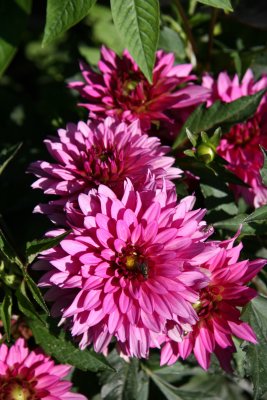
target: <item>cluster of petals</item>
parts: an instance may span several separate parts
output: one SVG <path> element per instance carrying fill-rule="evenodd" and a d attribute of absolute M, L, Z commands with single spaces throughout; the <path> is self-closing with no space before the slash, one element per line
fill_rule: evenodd
<path fill-rule="evenodd" d="M 55 365 L 53 360 L 38 350 L 29 351 L 24 339 L 18 339 L 9 349 L 4 343 L 0 347 L 0 400 L 18 400 L 22 399 L 37 400 L 86 400 L 85 396 L 70 392 L 71 387 L 71 383 L 65 379 L 71 370 L 71 366 L 65 365 Z"/>
<path fill-rule="evenodd" d="M 167 190 L 165 185 L 159 189 L 155 183 L 153 188 L 139 192 L 135 190 L 130 180 L 126 180 L 123 196 L 119 198 L 110 188 L 101 184 L 98 189 L 91 189 L 88 194 L 79 194 L 78 204 L 70 202 L 66 205 L 67 220 L 73 231 L 57 246 L 42 253 L 34 268 L 47 271 L 41 279 L 39 286 L 48 288 L 45 299 L 53 303 L 51 310 L 53 316 L 62 317 L 83 349 L 92 343 L 96 352 L 105 352 L 113 336 L 117 339 L 118 348 L 125 356 L 148 357 L 150 347 L 160 347 L 161 338 L 165 331 L 167 321 L 171 320 L 176 324 L 172 334 L 179 340 L 185 330 L 189 331 L 197 321 L 197 314 L 192 305 L 198 301 L 200 289 L 207 284 L 207 276 L 200 271 L 198 265 L 209 259 L 209 247 L 204 242 L 211 232 L 202 220 L 205 210 L 192 210 L 195 200 L 193 196 L 186 197 L 177 204 L 175 189 Z M 64 230 L 57 230 L 47 234 L 55 237 Z"/>
<path fill-rule="evenodd" d="M 259 170 L 263 167 L 264 158 L 259 146 L 267 147 L 267 96 L 265 95 L 262 100 L 255 115 L 247 121 L 233 126 L 227 134 L 223 135 L 218 150 L 218 154 L 224 158 L 229 164 L 229 169 L 251 187 L 239 186 L 232 186 L 233 190 L 237 197 L 244 197 L 248 204 L 255 207 L 258 207 L 267 203 L 267 187 L 263 184 Z M 267 87 L 267 76 L 263 76 L 257 81 L 255 81 L 252 71 L 248 69 L 241 82 L 236 74 L 232 80 L 227 73 L 223 72 L 219 74 L 217 81 L 208 75 L 204 76 L 202 85 L 211 91 L 211 96 L 208 102 L 208 106 L 218 99 L 224 102 L 231 102 L 243 96 L 252 95 Z"/>
<path fill-rule="evenodd" d="M 193 352 L 200 365 L 205 369 L 209 369 L 211 353 L 215 353 L 220 362 L 221 366 L 227 371 L 231 371 L 231 367 L 230 363 L 235 347 L 232 336 L 248 341 L 252 343 L 257 343 L 256 336 L 251 327 L 240 319 L 240 308 L 244 306 L 258 294 L 255 290 L 246 285 L 265 265 L 266 261 L 261 259 L 250 261 L 246 260 L 242 261 L 238 261 L 239 256 L 242 248 L 242 244 L 234 246 L 235 238 L 221 242 L 213 242 L 214 253 L 209 260 L 201 265 L 201 269 L 206 272 L 209 277 L 209 284 L 200 291 L 200 299 L 195 305 L 199 320 L 192 330 L 185 335 L 182 341 L 174 340 L 172 336 L 167 340 L 162 349 L 161 356 L 161 364 L 173 364 L 179 357 L 185 359 Z"/>
<path fill-rule="evenodd" d="M 56 162 L 37 161 L 31 164 L 29 170 L 38 177 L 31 187 L 42 189 L 45 194 L 61 196 L 60 198 L 52 201 L 47 205 L 39 205 L 36 210 L 53 216 L 58 223 L 62 216 L 63 207 L 67 200 L 75 198 L 83 191 L 103 184 L 107 185 L 118 195 L 122 194 L 124 178 L 130 178 L 136 190 L 142 189 L 149 185 L 153 176 L 158 186 L 162 186 L 162 178 L 164 178 L 168 188 L 173 186 L 172 180 L 181 176 L 182 170 L 173 167 L 175 159 L 165 154 L 171 149 L 167 146 L 162 146 L 159 139 L 155 137 L 150 137 L 141 131 L 139 120 L 128 125 L 109 116 L 104 121 L 90 120 L 87 124 L 81 121 L 77 124 L 69 123 L 65 129 L 59 129 L 58 136 L 45 140 L 46 147 Z"/>
<path fill-rule="evenodd" d="M 175 58 L 173 53 L 166 54 L 161 50 L 157 51 L 153 75 L 152 84 L 149 83 L 126 49 L 121 58 L 109 49 L 102 47 L 101 52 L 101 59 L 98 64 L 100 74 L 81 61 L 80 66 L 84 81 L 72 82 L 68 86 L 77 90 L 86 99 L 86 103 L 80 104 L 90 110 L 90 115 L 99 118 L 104 118 L 108 115 L 117 117 L 124 121 L 131 122 L 138 119 L 143 130 L 148 130 L 162 134 L 163 129 L 169 136 L 177 135 L 179 126 L 183 123 L 193 106 L 205 101 L 208 96 L 208 90 L 200 85 L 191 83 L 197 78 L 191 74 L 192 64 L 186 64 L 174 65 Z"/>

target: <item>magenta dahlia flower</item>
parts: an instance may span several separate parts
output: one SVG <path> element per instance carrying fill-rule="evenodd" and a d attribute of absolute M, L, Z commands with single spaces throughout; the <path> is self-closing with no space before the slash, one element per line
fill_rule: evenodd
<path fill-rule="evenodd" d="M 40 281 L 40 286 L 49 288 L 45 296 L 46 300 L 54 303 L 51 311 L 53 316 L 59 316 L 66 320 L 73 336 L 77 336 L 82 349 L 92 343 L 96 352 L 105 352 L 113 336 L 117 339 L 118 347 L 123 354 L 129 356 L 148 357 L 149 347 L 160 347 L 160 336 L 164 331 L 167 320 L 176 321 L 176 337 L 181 337 L 183 330 L 188 329 L 197 322 L 197 314 L 192 306 L 198 299 L 199 289 L 206 285 L 207 277 L 199 270 L 198 265 L 209 256 L 204 240 L 211 234 L 202 218 L 206 211 L 200 209 L 192 211 L 195 197 L 186 197 L 177 205 L 175 189 L 167 191 L 165 186 L 161 189 L 152 188 L 142 192 L 135 191 L 131 182 L 127 179 L 123 196 L 119 198 L 106 186 L 102 185 L 86 194 L 79 194 L 78 204 L 67 203 L 66 209 L 68 221 L 73 230 L 58 246 L 43 253 L 33 268 L 47 271 Z M 63 231 L 59 230 L 48 234 L 54 237 Z"/>
<path fill-rule="evenodd" d="M 159 128 L 168 130 L 167 135 L 176 135 L 178 131 L 176 125 L 184 121 L 191 107 L 203 102 L 207 99 L 208 90 L 191 82 L 196 79 L 194 75 L 190 75 L 192 68 L 191 64 L 174 65 L 175 58 L 173 53 L 166 54 L 161 50 L 156 53 L 156 60 L 153 72 L 153 80 L 152 85 L 148 82 L 126 49 L 123 53 L 122 58 L 116 55 L 112 50 L 102 47 L 101 52 L 101 59 L 98 65 L 101 74 L 94 72 L 89 66 L 82 62 L 80 64 L 84 82 L 71 82 L 68 87 L 78 90 L 87 103 L 79 104 L 90 110 L 90 115 L 99 118 L 104 118 L 108 115 L 117 117 L 125 121 L 131 122 L 137 119 L 141 122 L 142 130 L 150 130 L 152 124 L 154 127 L 153 132 Z"/>
<path fill-rule="evenodd" d="M 200 300 L 193 306 L 197 312 L 199 320 L 191 332 L 185 332 L 183 340 L 179 342 L 169 335 L 167 340 L 162 349 L 161 356 L 161 364 L 173 364 L 179 357 L 186 359 L 193 352 L 201 367 L 205 369 L 209 369 L 211 353 L 215 353 L 220 362 L 222 367 L 227 371 L 231 371 L 231 367 L 230 363 L 235 347 L 232 336 L 257 344 L 256 336 L 251 327 L 240 319 L 240 307 L 244 306 L 257 295 L 256 291 L 246 285 L 260 270 L 266 264 L 266 260 L 259 259 L 254 261 L 238 261 L 239 255 L 243 244 L 233 247 L 235 238 L 220 243 L 214 242 L 214 255 L 207 261 L 201 265 L 201 269 L 206 272 L 210 280 L 209 284 L 200 291 Z"/>
<path fill-rule="evenodd" d="M 263 155 L 259 147 L 260 144 L 267 149 L 267 96 L 265 95 L 255 115 L 247 121 L 233 126 L 227 134 L 223 135 L 218 149 L 218 154 L 226 160 L 229 164 L 228 168 L 251 187 L 247 188 L 242 186 L 232 185 L 232 189 L 237 197 L 243 196 L 248 203 L 251 206 L 258 207 L 267 203 L 267 188 L 262 182 L 260 174 L 260 170 L 263 166 L 264 160 Z M 226 72 L 220 73 L 216 82 L 209 74 L 203 78 L 203 86 L 211 90 L 211 97 L 207 104 L 210 105 L 218 99 L 224 102 L 230 102 L 235 100 L 240 97 L 254 94 L 262 89 L 267 88 L 267 76 L 263 76 L 259 81 L 255 82 L 252 71 L 248 70 L 240 83 L 237 74 L 232 81 Z"/>
<path fill-rule="evenodd" d="M 60 214 L 66 202 L 70 197 L 74 197 L 85 190 L 96 187 L 102 183 L 108 185 L 113 191 L 119 195 L 123 192 L 123 182 L 125 178 L 130 178 L 134 186 L 138 190 L 150 184 L 153 175 L 159 188 L 162 184 L 163 177 L 168 188 L 173 186 L 171 180 L 180 177 L 182 172 L 180 169 L 173 167 L 175 158 L 164 155 L 171 149 L 166 146 L 161 146 L 159 138 L 149 137 L 141 131 L 138 120 L 128 126 L 122 122 L 118 122 L 113 118 L 109 117 L 102 121 L 90 121 L 86 125 L 83 121 L 77 124 L 68 124 L 66 130 L 62 129 L 58 131 L 59 138 L 53 138 L 45 140 L 47 149 L 56 161 L 55 163 L 40 161 L 35 162 L 30 165 L 29 171 L 36 175 L 39 179 L 31 186 L 43 190 L 45 194 L 59 195 L 61 199 L 52 202 L 48 205 L 42 205 L 36 210 L 50 214 Z"/>
<path fill-rule="evenodd" d="M 72 384 L 64 379 L 70 371 L 71 366 L 65 365 L 55 365 L 53 360 L 38 350 L 30 351 L 27 347 L 24 339 L 18 339 L 9 349 L 4 343 L 0 347 L 0 400 L 42 400 L 86 400 L 85 396 L 70 392 Z"/>

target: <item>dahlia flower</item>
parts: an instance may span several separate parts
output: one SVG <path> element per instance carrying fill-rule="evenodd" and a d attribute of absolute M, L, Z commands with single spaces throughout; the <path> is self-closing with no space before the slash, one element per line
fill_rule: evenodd
<path fill-rule="evenodd" d="M 226 160 L 229 164 L 228 168 L 251 187 L 247 188 L 242 186 L 232 185 L 232 189 L 237 197 L 244 197 L 248 204 L 255 207 L 258 207 L 267 203 L 267 188 L 262 182 L 260 174 L 260 170 L 263 166 L 264 160 L 263 155 L 259 147 L 260 144 L 267 149 L 267 103 L 265 95 L 259 106 L 257 111 L 254 116 L 245 122 L 234 125 L 227 134 L 223 135 L 218 149 L 218 154 Z M 224 102 L 231 102 L 243 96 L 251 95 L 267 87 L 267 76 L 263 76 L 259 81 L 255 82 L 252 71 L 248 70 L 240 83 L 237 74 L 232 81 L 226 72 L 219 73 L 217 82 L 209 75 L 203 77 L 203 86 L 211 90 L 211 96 L 208 102 L 208 106 L 218 99 Z"/>
<path fill-rule="evenodd" d="M 38 350 L 30 351 L 27 347 L 24 339 L 18 339 L 9 349 L 4 343 L 0 347 L 0 399 L 3 400 L 68 400 L 86 400 L 85 396 L 70 392 L 71 383 L 64 379 L 70 371 L 71 366 L 65 365 L 55 365 L 53 360 Z"/>
<path fill-rule="evenodd" d="M 125 356 L 148 357 L 150 347 L 160 347 L 160 336 L 163 332 L 167 320 L 176 321 L 176 337 L 180 338 L 184 329 L 188 330 L 197 320 L 197 314 L 192 305 L 198 300 L 199 289 L 206 285 L 207 278 L 198 268 L 198 264 L 210 256 L 204 241 L 211 233 L 202 219 L 205 210 L 192 210 L 195 198 L 190 196 L 185 198 L 177 205 L 175 189 L 167 191 L 165 185 L 162 189 L 153 188 L 141 192 L 135 191 L 131 182 L 127 179 L 123 196 L 119 198 L 106 186 L 102 185 L 86 194 L 79 194 L 78 204 L 68 203 L 66 207 L 67 219 L 73 230 L 58 246 L 43 253 L 33 268 L 47 271 L 38 284 L 42 287 L 48 287 L 45 297 L 47 301 L 53 302 L 51 312 L 54 317 L 62 317 L 66 322 L 66 326 L 71 328 L 72 335 L 77 337 L 82 349 L 92 343 L 96 352 L 105 352 L 113 336 L 117 339 L 119 349 Z M 51 231 L 49 236 L 56 236 L 64 230 Z"/>
<path fill-rule="evenodd" d="M 162 126 L 168 130 L 168 135 L 177 134 L 178 130 L 176 125 L 183 122 L 188 114 L 188 109 L 206 100 L 208 92 L 204 87 L 191 83 L 196 79 L 194 75 L 190 75 L 192 68 L 191 64 L 174 65 L 175 58 L 173 53 L 166 54 L 161 50 L 156 53 L 156 60 L 153 72 L 153 80 L 152 85 L 148 82 L 126 49 L 123 53 L 122 58 L 116 55 L 112 50 L 102 47 L 101 52 L 101 59 L 98 65 L 101 74 L 94 72 L 89 66 L 82 62 L 80 64 L 84 82 L 79 81 L 70 83 L 69 87 L 77 90 L 86 99 L 86 103 L 80 104 L 90 111 L 90 115 L 99 118 L 104 118 L 108 115 L 117 117 L 124 121 L 133 122 L 136 118 L 140 121 L 142 129 L 149 130 L 153 124 L 152 132 L 158 131 L 159 125 L 162 131 Z"/>
<path fill-rule="evenodd" d="M 265 264 L 266 260 L 259 259 L 254 261 L 238 261 L 239 255 L 242 248 L 242 243 L 233 248 L 234 238 L 220 243 L 214 242 L 214 255 L 207 261 L 201 265 L 201 269 L 206 272 L 210 280 L 209 284 L 200 291 L 200 296 L 199 301 L 195 303 L 194 307 L 197 312 L 199 320 L 191 332 L 185 332 L 183 340 L 179 342 L 171 337 L 167 335 L 167 340 L 162 349 L 161 356 L 161 364 L 173 364 L 179 357 L 186 359 L 193 352 L 197 360 L 203 369 L 208 369 L 210 364 L 211 353 L 215 353 L 220 362 L 222 367 L 227 371 L 231 371 L 230 361 L 235 348 L 232 335 L 252 343 L 257 343 L 256 336 L 251 327 L 240 319 L 240 307 L 244 306 L 258 294 L 255 290 L 245 285 L 253 278 Z"/>
<path fill-rule="evenodd" d="M 182 172 L 179 168 L 172 167 L 176 159 L 165 155 L 170 149 L 166 146 L 161 146 L 159 138 L 149 137 L 141 131 L 139 122 L 135 121 L 129 126 L 122 122 L 118 122 L 113 118 L 109 117 L 102 121 L 90 121 L 86 124 L 80 121 L 77 125 L 69 123 L 65 130 L 61 128 L 58 132 L 59 138 L 53 138 L 44 140 L 48 150 L 56 162 L 52 163 L 44 161 L 38 161 L 31 164 L 29 170 L 39 178 L 31 187 L 42 189 L 45 194 L 59 195 L 62 199 L 54 201 L 50 205 L 43 205 L 36 210 L 51 214 L 50 208 L 54 214 L 61 211 L 68 199 L 75 196 L 89 188 L 96 187 L 103 182 L 119 195 L 123 192 L 123 180 L 129 177 L 137 190 L 149 184 L 152 174 L 155 178 L 158 186 L 162 186 L 162 178 L 164 177 L 168 188 L 173 186 L 171 180 L 180 177 Z"/>

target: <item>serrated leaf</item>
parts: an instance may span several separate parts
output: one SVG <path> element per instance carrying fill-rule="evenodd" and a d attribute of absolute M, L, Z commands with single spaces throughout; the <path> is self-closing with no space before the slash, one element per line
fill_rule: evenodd
<path fill-rule="evenodd" d="M 204 398 L 208 400 L 209 399 L 214 399 L 214 398 L 203 392 L 203 393 L 198 392 L 198 394 L 189 390 L 184 390 L 177 387 L 167 382 L 161 378 L 157 375 L 150 371 L 149 370 L 149 375 L 153 381 L 160 390 L 163 393 L 167 400 L 194 400 Z"/>
<path fill-rule="evenodd" d="M 116 350 L 114 350 L 108 355 L 107 359 L 112 366 L 117 372 L 113 372 L 105 371 L 101 376 L 101 382 L 103 385 L 101 389 L 101 398 L 104 400 L 137 400 L 138 392 L 138 360 L 133 358 L 129 362 L 125 362 L 118 354 Z"/>
<path fill-rule="evenodd" d="M 155 53 L 157 48 L 159 36 L 159 25 L 160 21 L 159 12 L 159 4 L 158 0 L 111 0 L 111 7 L 113 20 L 123 42 L 131 54 L 150 83 L 152 83 L 152 72 L 155 61 Z"/>
<path fill-rule="evenodd" d="M 32 242 L 27 242 L 26 247 L 26 255 L 28 259 L 28 262 L 31 263 L 36 257 L 40 252 L 44 251 L 56 246 L 60 243 L 60 241 L 64 239 L 71 231 L 69 230 L 55 237 L 51 237 L 40 239 L 33 240 Z"/>
<path fill-rule="evenodd" d="M 44 323 L 39 314 L 35 309 L 33 305 L 29 299 L 27 295 L 25 283 L 26 282 L 22 281 L 19 288 L 17 288 L 16 292 L 16 296 L 19 310 L 26 316 L 30 318 L 37 318 L 43 323 Z"/>
<path fill-rule="evenodd" d="M 11 61 L 15 54 L 23 33 L 26 26 L 28 17 L 30 13 L 32 1 L 30 0 L 2 0 L 0 4 L 0 76 L 1 76 Z"/>
<path fill-rule="evenodd" d="M 113 370 L 113 369 L 106 360 L 104 356 L 97 354 L 93 351 L 88 349 L 82 350 L 72 343 L 71 339 L 65 331 L 57 326 L 58 321 L 49 317 L 42 316 L 44 324 L 37 319 L 29 319 L 28 323 L 33 333 L 35 340 L 44 350 L 47 354 L 56 358 L 60 363 L 69 364 L 82 370 L 83 371 L 90 371 L 97 372 L 95 371 Z"/>
<path fill-rule="evenodd" d="M 8 148 L 1 151 L 0 156 L 0 175 L 1 175 L 7 166 L 13 158 L 14 158 L 21 147 L 22 145 L 22 143 L 20 143 L 13 146 L 8 147 Z"/>
<path fill-rule="evenodd" d="M 241 233 L 245 235 L 257 235 L 266 234 L 267 226 L 267 224 L 259 223 L 258 221 L 254 222 L 244 222 L 244 220 L 248 217 L 247 214 L 240 214 L 236 216 L 231 218 L 216 222 L 213 224 L 215 228 L 219 228 L 235 232 L 239 229 L 241 224 L 242 224 L 242 228 Z"/>
<path fill-rule="evenodd" d="M 142 370 L 138 372 L 138 380 L 137 395 L 136 399 L 139 400 L 147 400 L 149 395 L 149 379 L 147 375 Z"/>
<path fill-rule="evenodd" d="M 48 0 L 47 4 L 46 21 L 43 41 L 42 44 L 45 45 L 53 41 L 60 35 L 76 24 L 85 17 L 85 16 L 89 14 L 91 7 L 95 4 L 96 0 Z"/>
<path fill-rule="evenodd" d="M 221 374 L 217 370 L 216 374 L 207 372 L 198 374 L 193 377 L 185 384 L 181 386 L 181 390 L 189 390 L 191 394 L 193 399 L 198 400 L 204 400 L 208 399 L 217 400 L 246 400 L 247 396 L 243 394 L 243 388 L 234 382 L 229 379 L 226 375 Z M 194 392 L 195 397 L 193 397 Z"/>
<path fill-rule="evenodd" d="M 260 170 L 260 174 L 262 179 L 263 184 L 266 186 L 267 186 L 267 152 L 261 145 L 260 147 L 264 157 L 264 162 L 263 166 Z"/>
<path fill-rule="evenodd" d="M 267 223 L 267 205 L 263 205 L 263 206 L 258 208 L 244 219 L 244 223 L 245 222 L 249 223 L 247 222 L 262 221 L 266 221 Z"/>
<path fill-rule="evenodd" d="M 180 146 L 185 142 L 187 137 L 186 133 L 186 129 L 188 129 L 194 134 L 198 134 L 202 131 L 209 131 L 210 129 L 214 129 L 220 126 L 225 133 L 228 129 L 233 125 L 249 118 L 255 113 L 262 98 L 266 91 L 267 90 L 262 90 L 251 96 L 244 96 L 230 103 L 223 103 L 218 100 L 212 106 L 208 108 L 203 104 L 193 111 L 183 126 L 172 147 L 175 149 Z"/>
<path fill-rule="evenodd" d="M 7 258 L 10 262 L 15 264 L 19 266 L 22 270 L 23 269 L 23 265 L 15 250 L 9 241 L 3 230 L 2 230 L 0 226 L 0 254 L 2 253 L 3 256 Z M 1 220 L 1 215 L 0 218 Z"/>
<path fill-rule="evenodd" d="M 230 0 L 197 0 L 198 2 L 212 7 L 219 8 L 220 8 L 226 11 L 233 11 L 233 9 Z"/>
<path fill-rule="evenodd" d="M 0 310 L 1 320 L 3 324 L 5 332 L 7 335 L 8 341 L 10 338 L 11 323 L 12 307 L 13 302 L 12 299 L 12 292 L 7 289 L 5 290 L 5 294 Z"/>
<path fill-rule="evenodd" d="M 49 311 L 43 298 L 42 294 L 40 290 L 36 284 L 30 276 L 25 270 L 24 273 L 24 278 L 27 285 L 33 297 L 36 302 L 46 313 L 47 314 L 49 314 Z"/>
<path fill-rule="evenodd" d="M 267 299 L 262 296 L 258 296 L 257 298 L 252 300 L 246 308 L 242 316 L 242 319 L 247 322 L 254 330 L 257 336 L 259 342 L 257 345 L 249 344 L 245 349 L 247 353 L 248 371 L 250 376 L 251 376 L 254 387 L 254 400 L 260 399 L 263 394 L 267 391 L 267 382 L 266 378 L 267 374 L 267 366 L 266 362 L 267 356 L 267 345 L 266 347 L 267 339 Z"/>

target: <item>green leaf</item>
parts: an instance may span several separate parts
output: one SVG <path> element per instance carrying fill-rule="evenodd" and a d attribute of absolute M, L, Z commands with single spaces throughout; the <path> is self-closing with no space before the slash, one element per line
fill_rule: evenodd
<path fill-rule="evenodd" d="M 190 390 L 184 390 L 177 387 L 167 382 L 152 372 L 153 371 L 147 370 L 148 374 L 153 381 L 160 390 L 163 393 L 167 400 L 189 400 L 206 399 L 215 398 L 207 395 L 203 389 L 202 393 L 199 391 L 196 397 L 196 393 Z"/>
<path fill-rule="evenodd" d="M 37 240 L 38 239 L 31 241 L 33 242 L 27 242 L 26 247 L 26 254 L 28 258 L 28 262 L 31 263 L 36 257 L 40 252 L 44 251 L 56 246 L 60 243 L 60 241 L 64 239 L 71 231 L 69 230 L 55 237 L 50 237 Z"/>
<path fill-rule="evenodd" d="M 261 145 L 260 147 L 264 157 L 264 164 L 260 171 L 261 176 L 263 184 L 266 186 L 267 186 L 267 152 Z"/>
<path fill-rule="evenodd" d="M 22 143 L 20 143 L 2 150 L 0 154 L 0 175 L 1 175 L 11 160 L 14 158 L 21 147 L 22 145 Z"/>
<path fill-rule="evenodd" d="M 196 0 L 199 2 L 206 5 L 217 8 L 220 8 L 226 11 L 233 11 L 233 9 L 230 0 Z"/>
<path fill-rule="evenodd" d="M 112 372 L 106 371 L 102 374 L 101 378 L 101 382 L 103 385 L 101 389 L 101 399 L 106 400 L 137 400 L 138 392 L 138 360 L 133 358 L 129 362 L 125 362 L 118 354 L 116 350 L 114 350 L 108 355 L 107 360 L 117 372 Z M 139 392 L 141 390 L 139 387 Z"/>
<path fill-rule="evenodd" d="M 265 205 L 263 206 L 258 208 L 252 213 L 244 219 L 244 222 L 264 221 L 266 221 L 267 223 L 267 205 Z"/>
<path fill-rule="evenodd" d="M 266 378 L 267 374 L 267 365 L 266 361 L 267 357 L 267 345 L 266 347 L 267 339 L 267 299 L 262 296 L 258 296 L 256 299 L 252 300 L 246 308 L 243 314 L 242 319 L 250 324 L 255 331 L 259 343 L 257 345 L 249 344 L 245 349 L 247 353 L 247 369 L 250 376 L 251 376 L 254 387 L 254 399 L 260 399 L 267 390 L 267 382 Z"/>
<path fill-rule="evenodd" d="M 159 4 L 158 0 L 111 0 L 111 7 L 113 19 L 116 27 L 125 45 L 150 83 L 152 83 L 152 72 L 155 61 L 155 54 L 157 47 L 159 36 L 159 25 L 160 21 L 159 14 Z"/>
<path fill-rule="evenodd" d="M 219 179 L 216 179 L 216 186 L 211 184 L 205 184 L 201 183 L 200 186 L 202 192 L 205 199 L 205 207 L 209 210 L 208 213 L 215 216 L 214 221 L 218 220 L 218 215 L 224 215 L 225 217 L 228 215 L 235 215 L 238 213 L 238 209 L 235 203 L 232 195 L 223 181 Z"/>
<path fill-rule="evenodd" d="M 208 399 L 217 400 L 246 400 L 247 398 L 246 393 L 244 396 L 244 389 L 233 381 L 230 380 L 228 376 L 222 373 L 222 375 L 218 369 L 215 373 L 205 373 L 199 374 L 193 377 L 185 384 L 181 386 L 181 390 L 187 390 L 191 392 L 192 399 L 199 400 L 204 400 Z"/>
<path fill-rule="evenodd" d="M 218 100 L 212 106 L 208 108 L 203 104 L 198 107 L 189 117 L 182 128 L 173 146 L 174 149 L 184 144 L 187 138 L 186 128 L 190 130 L 194 134 L 200 134 L 201 131 L 207 131 L 211 129 L 214 129 L 220 126 L 225 133 L 232 125 L 245 120 L 252 116 L 256 111 L 261 100 L 266 91 L 267 90 L 262 90 L 251 96 L 244 96 L 230 103 L 223 103 Z"/>
<path fill-rule="evenodd" d="M 30 14 L 32 1 L 30 0 L 2 0 L 0 4 L 0 76 L 1 76 L 11 61 L 15 54 L 23 33 L 24 32 L 29 14 Z"/>
<path fill-rule="evenodd" d="M 43 298 L 42 294 L 40 290 L 36 284 L 30 276 L 25 270 L 24 273 L 24 278 L 27 285 L 34 299 L 39 306 L 49 315 L 49 311 Z"/>
<path fill-rule="evenodd" d="M 91 7 L 95 4 L 96 0 L 48 0 L 47 5 L 46 21 L 43 41 L 42 44 L 45 45 L 53 41 L 60 35 L 66 31 L 85 17 L 89 12 Z"/>
<path fill-rule="evenodd" d="M 35 309 L 33 305 L 29 299 L 27 295 L 25 283 L 26 282 L 22 281 L 19 288 L 16 291 L 16 296 L 19 309 L 24 315 L 30 318 L 37 318 L 43 323 L 44 323 L 38 312 Z"/>
<path fill-rule="evenodd" d="M 245 219 L 248 217 L 247 214 L 240 214 L 232 218 L 216 222 L 213 224 L 215 228 L 219 228 L 235 232 L 239 229 L 241 224 L 242 224 L 242 228 L 241 233 L 245 235 L 258 235 L 265 234 L 267 229 L 267 224 L 257 222 L 245 222 Z"/>
<path fill-rule="evenodd" d="M 142 370 L 138 372 L 138 378 L 137 376 L 138 384 L 137 391 L 137 395 L 136 399 L 139 400 L 147 400 L 149 395 L 149 379 L 147 375 Z"/>
<path fill-rule="evenodd" d="M 4 232 L 0 226 L 0 254 L 2 253 L 3 256 L 12 263 L 16 264 L 17 265 L 22 269 L 23 269 L 23 264 L 17 254 L 13 247 L 7 238 L 7 237 Z M 2 219 L 0 215 L 0 220 L 2 220 Z"/>
<path fill-rule="evenodd" d="M 239 229 L 240 226 L 243 222 L 247 215 L 245 214 L 240 214 L 235 217 L 227 219 L 220 221 L 214 223 L 214 227 L 232 231 L 235 232 Z M 245 227 L 245 233 L 254 235 L 255 234 L 255 230 L 253 228 L 249 229 L 248 227 L 248 231 Z M 244 231 L 244 227 L 243 225 L 243 229 Z"/>
<path fill-rule="evenodd" d="M 3 301 L 1 305 L 0 313 L 1 317 L 1 320 L 3 324 L 5 332 L 6 332 L 9 341 L 10 337 L 11 325 L 12 305 L 13 304 L 12 299 L 12 292 L 7 289 L 6 288 L 5 295 Z"/>
<path fill-rule="evenodd" d="M 98 355 L 94 351 L 85 349 L 86 350 L 81 350 L 72 343 L 70 338 L 64 330 L 58 327 L 56 319 L 42 317 L 45 323 L 41 323 L 39 319 L 29 319 L 28 323 L 32 331 L 36 341 L 44 350 L 47 354 L 53 356 L 61 363 L 72 365 L 84 371 L 93 371 L 93 372 L 105 370 L 112 370 L 112 368 L 102 355 Z"/>
<path fill-rule="evenodd" d="M 184 60 L 186 58 L 185 47 L 183 42 L 179 34 L 173 30 L 168 27 L 164 26 L 160 33 L 158 47 L 159 49 L 163 49 L 166 52 L 172 52 L 174 53 L 176 58 L 180 60 Z"/>

